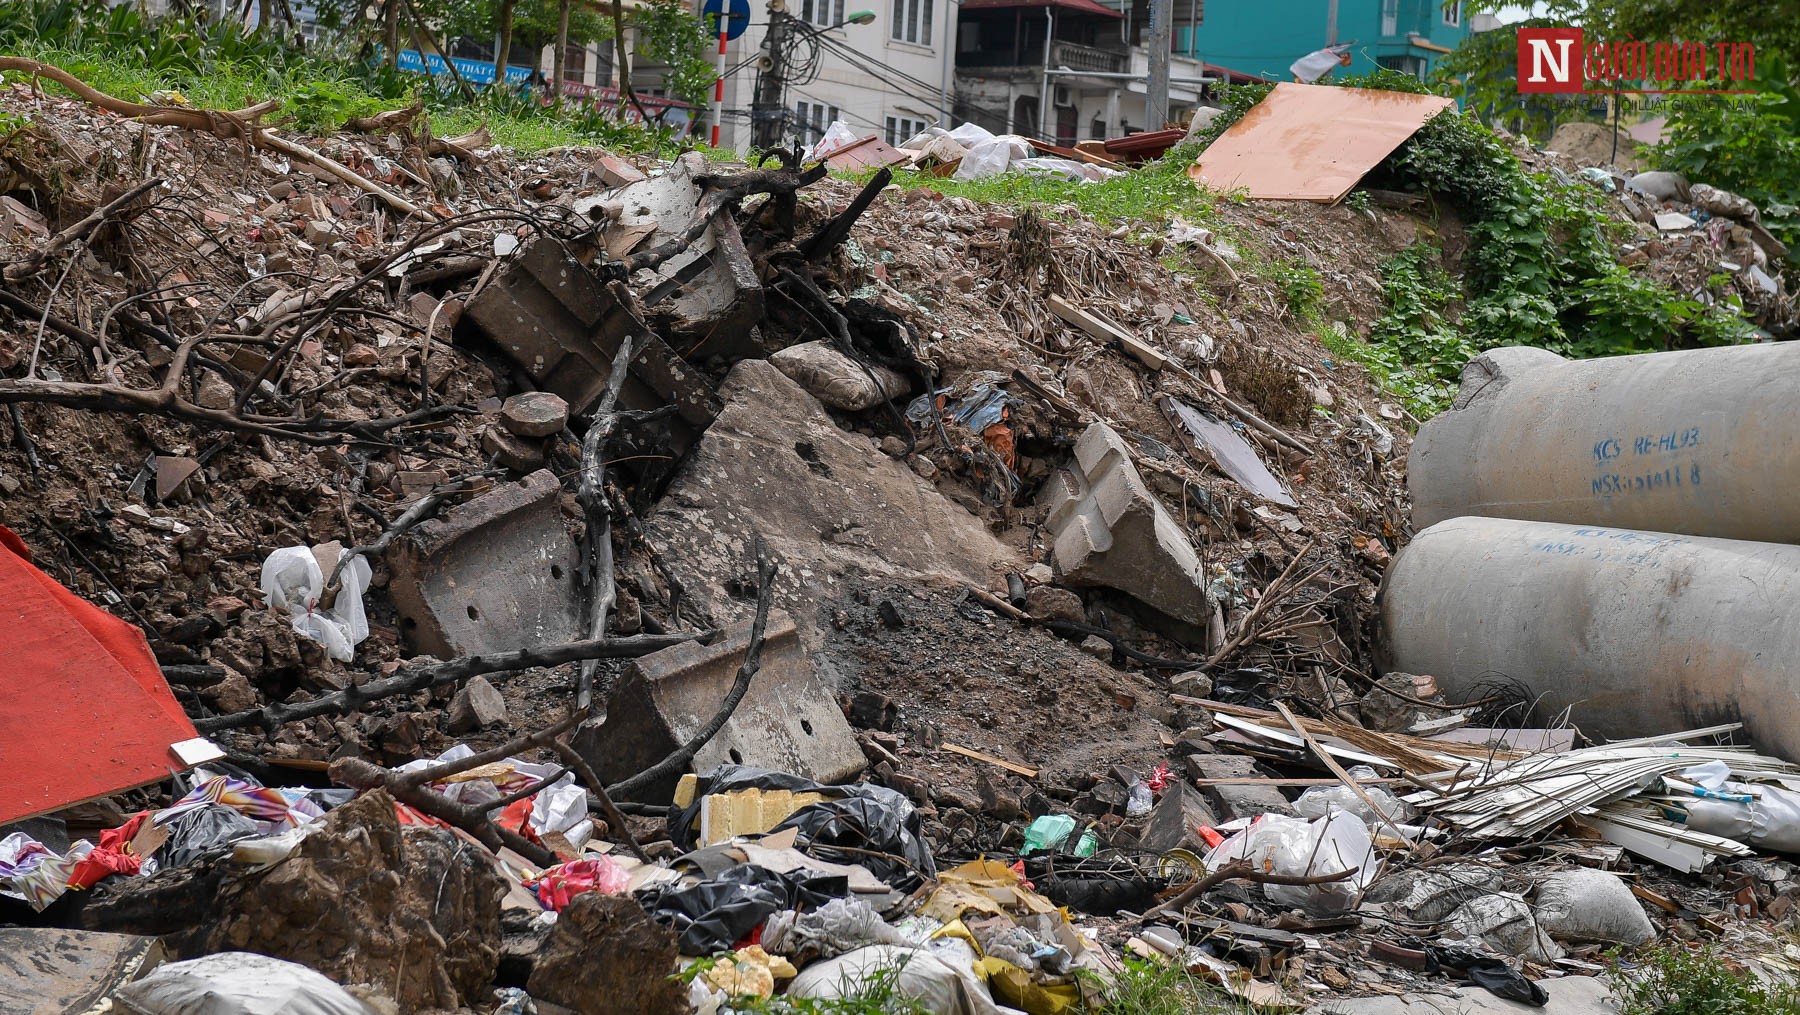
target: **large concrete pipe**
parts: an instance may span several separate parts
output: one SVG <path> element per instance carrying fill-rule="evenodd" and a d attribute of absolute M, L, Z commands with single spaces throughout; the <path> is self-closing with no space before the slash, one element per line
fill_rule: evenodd
<path fill-rule="evenodd" d="M 1396 555 L 1381 589 L 1384 664 L 1391 670 L 1434 675 L 1453 700 L 1467 700 L 1489 682 L 1510 678 L 1524 685 L 1550 713 L 1573 705 L 1573 721 L 1587 734 L 1614 740 L 1740 720 L 1759 749 L 1800 761 L 1800 546 L 1519 520 L 1461 517 L 1430 526 Z"/>
<path fill-rule="evenodd" d="M 1663 532 L 1800 543 L 1800 500 L 1793 491 L 1800 478 L 1800 343 L 1737 346 L 1575 361 L 1535 348 L 1495 349 L 1468 363 L 1454 408 L 1425 423 L 1412 447 L 1408 467 L 1415 525 L 1422 528 L 1447 518 L 1474 515 L 1620 526 Z"/>

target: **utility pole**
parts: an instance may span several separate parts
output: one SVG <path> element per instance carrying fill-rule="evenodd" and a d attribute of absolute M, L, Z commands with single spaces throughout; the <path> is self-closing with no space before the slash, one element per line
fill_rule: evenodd
<path fill-rule="evenodd" d="M 1338 40 L 1338 16 L 1339 0 L 1328 0 L 1326 35 L 1327 46 L 1336 44 Z"/>
<path fill-rule="evenodd" d="M 752 146 L 763 149 L 773 148 L 780 143 L 786 112 L 785 98 L 786 38 L 790 17 L 786 14 L 784 0 L 769 0 L 770 23 L 765 42 L 767 52 L 762 62 L 752 106 Z"/>
<path fill-rule="evenodd" d="M 1170 59 L 1172 46 L 1172 26 L 1173 0 L 1150 0 L 1147 44 L 1149 49 L 1149 74 L 1145 101 L 1146 131 L 1161 130 L 1169 118 Z"/>

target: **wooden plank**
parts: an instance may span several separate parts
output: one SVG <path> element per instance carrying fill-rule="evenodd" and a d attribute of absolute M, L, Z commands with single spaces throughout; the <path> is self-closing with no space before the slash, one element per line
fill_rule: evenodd
<path fill-rule="evenodd" d="M 1144 342 L 1122 327 L 1100 315 L 1075 305 L 1056 295 L 1051 295 L 1046 303 L 1049 310 L 1063 321 L 1104 342 L 1117 341 L 1125 352 L 1153 370 L 1160 370 L 1168 363 L 1167 356 L 1158 349 Z"/>
<path fill-rule="evenodd" d="M 1014 763 L 986 753 L 946 742 L 941 746 L 944 751 L 990 764 L 1029 778 L 1034 778 L 1038 773 L 1038 769 Z"/>

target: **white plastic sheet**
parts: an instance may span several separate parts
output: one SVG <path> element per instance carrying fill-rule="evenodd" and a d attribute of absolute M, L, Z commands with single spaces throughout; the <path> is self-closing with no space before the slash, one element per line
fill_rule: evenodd
<path fill-rule="evenodd" d="M 1749 784 L 1730 780 L 1728 767 L 1722 762 L 1713 762 L 1680 772 L 1679 781 L 1691 784 L 1696 798 L 1685 803 L 1688 828 L 1728 838 L 1759 850 L 1800 853 L 1800 793 L 1769 784 Z"/>
<path fill-rule="evenodd" d="M 328 656 L 346 663 L 353 659 L 355 648 L 369 633 L 362 597 L 372 575 L 368 562 L 360 554 L 343 568 L 334 605 L 328 610 L 318 607 L 324 593 L 325 577 L 313 552 L 303 545 L 276 550 L 265 559 L 261 572 L 260 587 L 270 607 L 289 610 L 295 632 L 326 645 Z"/>
<path fill-rule="evenodd" d="M 128 1011 L 149 1015 L 375 1015 L 374 1010 L 322 974 L 299 964 L 248 952 L 222 952 L 198 959 L 162 965 L 141 979 L 118 989 L 116 996 Z"/>
<path fill-rule="evenodd" d="M 1247 860 L 1257 871 L 1288 876 L 1316 876 L 1351 870 L 1353 875 L 1342 881 L 1310 886 L 1263 885 L 1263 891 L 1270 900 L 1283 906 L 1298 906 L 1316 913 L 1339 913 L 1351 910 L 1377 874 L 1377 859 L 1369 830 L 1361 821 L 1340 810 L 1312 822 L 1276 814 L 1262 814 L 1249 827 L 1229 837 L 1206 856 L 1206 869 L 1213 872 L 1236 860 Z"/>
<path fill-rule="evenodd" d="M 957 969 L 927 950 L 877 944 L 807 966 L 786 988 L 788 997 L 825 1000 L 852 996 L 883 970 L 898 970 L 895 985 L 898 994 L 915 1000 L 934 1015 L 1003 1015 L 1016 1010 L 999 1006 L 971 969 Z"/>

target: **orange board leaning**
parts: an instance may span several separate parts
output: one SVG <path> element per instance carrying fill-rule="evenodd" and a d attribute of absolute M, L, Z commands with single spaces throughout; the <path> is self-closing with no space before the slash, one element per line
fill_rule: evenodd
<path fill-rule="evenodd" d="M 6 773 L 0 780 L 0 825 L 159 780 L 190 767 L 171 748 L 198 735 L 168 686 L 140 630 L 87 602 L 32 565 L 25 544 L 10 530 L 0 525 L 0 641 L 5 660 L 0 665 L 0 761 Z"/>
<path fill-rule="evenodd" d="M 1348 193 L 1364 176 L 1435 115 L 1454 104 L 1450 98 L 1359 88 L 1281 83 L 1211 144 L 1188 170 L 1189 178 L 1215 191 L 1245 190 L 1252 199 L 1334 202 Z"/>

